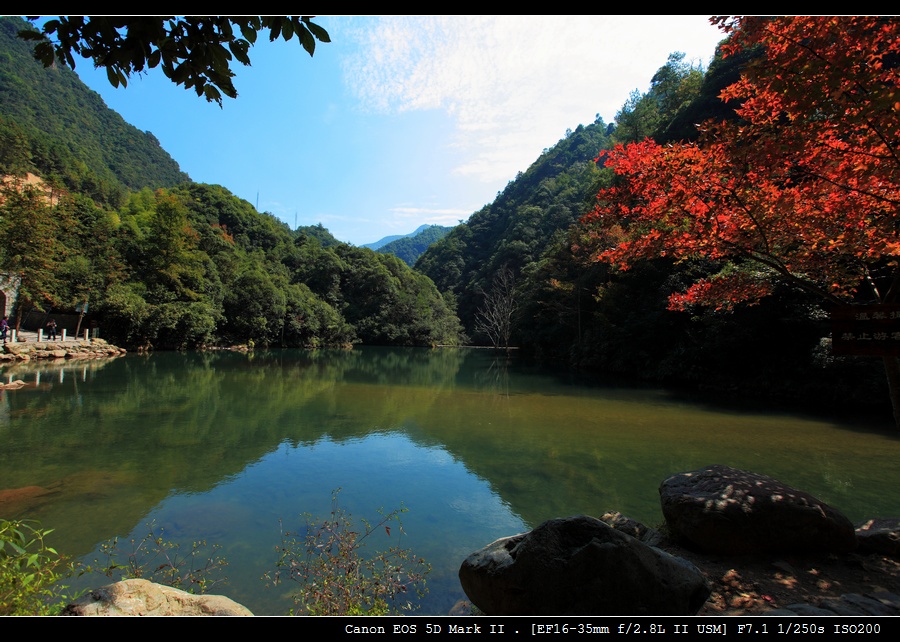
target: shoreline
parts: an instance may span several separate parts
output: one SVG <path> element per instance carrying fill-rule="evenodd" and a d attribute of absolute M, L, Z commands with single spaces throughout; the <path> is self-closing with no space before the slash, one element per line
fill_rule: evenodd
<path fill-rule="evenodd" d="M 121 356 L 127 353 L 125 349 L 110 344 L 103 339 L 81 339 L 62 341 L 19 341 L 2 344 L 0 352 L 0 363 L 26 362 L 36 360 L 111 358 Z"/>

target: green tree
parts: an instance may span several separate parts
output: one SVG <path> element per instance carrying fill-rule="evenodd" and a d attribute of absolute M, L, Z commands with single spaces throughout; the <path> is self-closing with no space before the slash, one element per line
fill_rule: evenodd
<path fill-rule="evenodd" d="M 108 286 L 125 278 L 125 266 L 123 260 L 114 244 L 114 236 L 118 218 L 114 213 L 102 210 L 91 199 L 76 194 L 64 196 L 56 207 L 64 213 L 69 224 L 58 228 L 59 240 L 67 249 L 66 254 L 58 264 L 55 273 L 57 284 L 56 307 L 72 309 L 89 302 L 93 306 Z"/>
<path fill-rule="evenodd" d="M 23 176 L 33 168 L 31 161 L 31 155 L 27 137 L 20 127 L 15 123 L 7 123 L 0 119 L 0 173 L 15 176 Z"/>
<path fill-rule="evenodd" d="M 627 101 L 616 115 L 616 139 L 621 142 L 633 142 L 657 135 L 669 125 L 699 94 L 704 76 L 702 67 L 685 61 L 685 53 L 675 52 L 669 55 L 667 63 L 657 70 L 652 79 L 649 91 L 643 94 L 636 89 L 631 92 Z"/>
<path fill-rule="evenodd" d="M 48 67 L 56 63 L 75 69 L 75 55 L 91 60 L 95 67 L 104 67 L 113 87 L 126 86 L 130 75 L 160 66 L 164 74 L 174 82 L 221 106 L 223 94 L 232 99 L 238 95 L 232 81 L 231 61 L 235 59 L 243 65 L 250 66 L 249 50 L 260 31 L 268 32 L 270 42 L 280 38 L 287 41 L 296 35 L 300 45 L 312 56 L 318 41 L 331 42 L 327 31 L 312 21 L 313 16 L 185 16 L 132 16 L 126 17 L 104 16 L 61 16 L 44 23 L 40 31 L 22 30 L 19 34 L 23 39 L 37 41 L 34 51 L 34 57 Z M 28 17 L 33 22 L 39 17 Z"/>
<path fill-rule="evenodd" d="M 32 186 L 14 182 L 3 187 L 0 193 L 0 264 L 4 271 L 20 275 L 19 300 L 15 325 L 18 331 L 22 320 L 23 302 L 28 302 L 40 309 L 55 301 L 55 268 L 61 249 L 57 240 L 56 227 L 60 222 L 53 217 L 58 212 L 47 204 L 44 194 Z"/>
<path fill-rule="evenodd" d="M 150 272 L 143 276 L 148 282 L 171 292 L 180 299 L 195 300 L 201 296 L 204 278 L 203 259 L 202 253 L 197 248 L 199 237 L 189 222 L 187 209 L 178 197 L 160 192 L 157 196 L 157 200 L 144 244 L 146 264 Z"/>
<path fill-rule="evenodd" d="M 620 140 L 637 141 L 652 135 L 659 125 L 660 121 L 659 106 L 655 100 L 648 94 L 641 94 L 636 88 L 630 94 L 622 108 L 616 113 L 615 118 L 617 124 L 616 133 L 616 138 Z"/>
<path fill-rule="evenodd" d="M 258 262 L 248 262 L 245 268 L 230 285 L 224 303 L 229 330 L 237 337 L 246 337 L 261 345 L 280 344 L 287 307 L 287 298 L 284 292 L 273 280 Z"/>

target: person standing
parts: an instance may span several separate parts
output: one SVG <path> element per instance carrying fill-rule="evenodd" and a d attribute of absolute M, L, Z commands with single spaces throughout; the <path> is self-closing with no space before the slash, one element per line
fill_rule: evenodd
<path fill-rule="evenodd" d="M 49 340 L 54 341 L 57 339 L 57 325 L 55 319 L 51 318 L 46 325 L 48 329 Z"/>
<path fill-rule="evenodd" d="M 7 343 L 7 338 L 9 330 L 8 317 L 4 315 L 0 324 L 0 338 L 2 338 L 3 345 Z"/>

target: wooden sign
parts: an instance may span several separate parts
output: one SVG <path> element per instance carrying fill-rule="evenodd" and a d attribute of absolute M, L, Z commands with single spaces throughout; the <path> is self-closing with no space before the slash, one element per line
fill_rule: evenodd
<path fill-rule="evenodd" d="M 859 305 L 845 306 L 834 309 L 831 314 L 832 346 L 834 355 L 891 356 L 900 356 L 900 304 L 879 304 L 875 305 Z"/>

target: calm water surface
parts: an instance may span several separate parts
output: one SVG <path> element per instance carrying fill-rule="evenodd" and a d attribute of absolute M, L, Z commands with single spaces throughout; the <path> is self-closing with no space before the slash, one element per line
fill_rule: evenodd
<path fill-rule="evenodd" d="M 888 430 L 792 415 L 739 411 L 684 401 L 665 391 L 591 386 L 496 359 L 490 351 L 358 348 L 352 351 L 188 354 L 169 353 L 76 365 L 16 365 L 0 371 L 1 379 L 23 378 L 33 386 L 0 394 L 0 517 L 31 517 L 56 530 L 54 544 L 63 552 L 91 562 L 105 539 L 143 537 L 150 521 L 183 546 L 201 539 L 220 544 L 229 563 L 227 585 L 216 588 L 259 614 L 284 614 L 292 607 L 288 587 L 266 588 L 261 576 L 274 565 L 280 519 L 288 529 L 302 525 L 302 514 L 327 515 L 334 489 L 341 488 L 340 504 L 355 516 L 374 518 L 378 508 L 406 507 L 403 544 L 433 565 L 421 613 L 444 614 L 463 596 L 456 574 L 464 556 L 499 537 L 521 532 L 553 517 L 616 510 L 655 526 L 662 521 L 658 497 L 659 482 L 674 473 L 717 463 L 763 472 L 810 492 L 846 513 L 854 522 L 870 516 L 900 516 L 900 441 Z"/>

